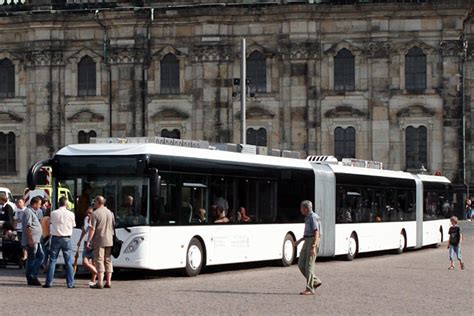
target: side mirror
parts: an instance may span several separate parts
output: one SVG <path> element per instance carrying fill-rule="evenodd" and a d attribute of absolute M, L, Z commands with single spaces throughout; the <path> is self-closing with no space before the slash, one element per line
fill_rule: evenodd
<path fill-rule="evenodd" d="M 48 160 L 43 160 L 39 161 L 32 165 L 28 173 L 27 178 L 27 185 L 29 190 L 35 190 L 38 180 L 38 175 L 42 167 L 51 165 L 51 160 L 47 159 Z"/>

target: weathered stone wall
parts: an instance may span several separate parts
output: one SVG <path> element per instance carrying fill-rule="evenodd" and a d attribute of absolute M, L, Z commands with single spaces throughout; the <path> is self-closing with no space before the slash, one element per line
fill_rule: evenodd
<path fill-rule="evenodd" d="M 129 136 L 158 135 L 162 129 L 179 129 L 183 138 L 206 139 L 215 142 L 239 142 L 240 117 L 239 90 L 232 82 L 240 76 L 240 39 L 246 37 L 248 45 L 246 55 L 258 50 L 267 57 L 267 93 L 257 93 L 248 100 L 247 126 L 267 129 L 269 147 L 298 150 L 305 154 L 334 154 L 334 128 L 353 126 L 356 130 L 356 158 L 380 160 L 395 169 L 405 169 L 405 127 L 422 125 L 428 128 L 428 169 L 430 173 L 439 169 L 453 181 L 462 182 L 462 48 L 459 44 L 462 36 L 472 39 L 473 28 L 468 5 L 373 4 L 354 6 L 321 6 L 309 5 L 274 6 L 198 7 L 154 11 L 152 22 L 150 9 L 92 11 L 5 15 L 0 17 L 0 58 L 10 58 L 16 66 L 16 97 L 11 99 L 0 99 L 0 131 L 14 131 L 17 136 L 17 175 L 1 177 L 1 182 L 20 193 L 25 185 L 26 172 L 31 162 L 50 156 L 60 147 L 77 141 L 79 131 L 96 131 L 98 136 Z M 427 90 L 414 94 L 405 90 L 404 55 L 415 45 L 427 55 Z M 334 92 L 334 57 L 341 48 L 348 48 L 355 56 L 355 92 Z M 472 166 L 471 108 L 474 92 L 472 41 L 464 66 L 465 113 L 468 120 L 466 177 L 470 182 Z M 160 95 L 160 61 L 168 52 L 178 56 L 180 71 L 180 95 Z M 97 96 L 77 96 L 77 63 L 87 54 L 97 63 Z"/>

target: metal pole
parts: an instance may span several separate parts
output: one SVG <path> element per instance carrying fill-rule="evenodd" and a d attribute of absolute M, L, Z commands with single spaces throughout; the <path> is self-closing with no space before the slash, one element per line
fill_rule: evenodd
<path fill-rule="evenodd" d="M 246 41 L 243 37 L 241 47 L 241 53 L 242 57 L 241 62 L 241 77 L 240 81 L 241 89 L 241 144 L 246 144 L 246 97 L 247 91 L 246 82 Z"/>

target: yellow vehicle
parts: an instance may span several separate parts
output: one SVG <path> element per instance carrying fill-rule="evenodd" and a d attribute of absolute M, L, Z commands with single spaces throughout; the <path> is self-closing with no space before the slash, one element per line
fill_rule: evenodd
<path fill-rule="evenodd" d="M 27 188 L 25 188 L 24 193 L 25 204 L 28 205 L 31 198 L 38 196 L 43 198 L 50 199 L 52 191 L 51 177 L 52 173 L 51 167 L 42 167 L 38 181 L 39 185 L 36 186 L 35 190 L 30 190 Z M 61 186 L 61 184 L 59 184 L 57 195 L 57 202 L 62 197 L 66 197 L 67 201 L 67 208 L 70 210 L 74 210 L 74 200 L 70 191 L 69 188 Z"/>

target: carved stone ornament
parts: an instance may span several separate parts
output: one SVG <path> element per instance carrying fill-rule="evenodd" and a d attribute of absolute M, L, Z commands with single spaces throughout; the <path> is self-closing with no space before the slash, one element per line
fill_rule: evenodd
<path fill-rule="evenodd" d="M 57 65 L 61 65 L 63 62 L 63 52 L 61 51 L 42 50 L 40 51 L 32 51 L 27 53 L 27 61 L 28 65 L 33 66 L 42 66 Z"/>
<path fill-rule="evenodd" d="M 85 109 L 84 109 L 69 117 L 67 121 L 74 122 L 103 122 L 104 120 L 104 116 L 93 112 L 91 110 Z"/>
<path fill-rule="evenodd" d="M 202 45 L 196 46 L 193 50 L 194 61 L 204 62 L 209 61 L 207 62 L 220 61 L 231 61 L 234 57 L 234 55 L 232 47 L 228 45 Z"/>
<path fill-rule="evenodd" d="M 397 112 L 397 117 L 401 118 L 402 117 L 431 117 L 435 115 L 435 111 L 432 110 L 422 105 L 414 105 L 406 107 L 405 107 L 401 109 Z"/>
<path fill-rule="evenodd" d="M 292 43 L 280 46 L 280 53 L 284 59 L 298 60 L 317 59 L 320 57 L 320 44 L 316 42 L 305 42 L 301 43 L 296 43 L 292 44 Z"/>
<path fill-rule="evenodd" d="M 19 123 L 23 121 L 23 118 L 21 117 L 17 114 L 13 112 L 9 111 L 1 111 L 0 114 L 0 122 L 3 123 Z"/>
<path fill-rule="evenodd" d="M 118 64 L 119 64 L 142 63 L 144 59 L 144 51 L 142 50 L 137 49 L 133 48 L 114 48 L 111 50 L 110 59 L 111 63 Z"/>
<path fill-rule="evenodd" d="M 442 41 L 439 43 L 439 47 L 441 52 L 443 56 L 459 56 L 463 51 L 463 42 L 458 40 L 445 40 L 447 41 Z"/>
<path fill-rule="evenodd" d="M 190 118 L 189 114 L 186 113 L 182 111 L 170 108 L 164 108 L 153 115 L 151 118 L 154 121 L 178 120 L 184 120 Z"/>
<path fill-rule="evenodd" d="M 333 109 L 329 110 L 325 113 L 325 117 L 328 118 L 335 118 L 354 117 L 368 117 L 368 113 L 360 110 L 356 109 L 349 105 L 340 105 Z"/>
<path fill-rule="evenodd" d="M 389 56 L 392 49 L 392 43 L 388 42 L 370 42 L 367 46 L 367 48 L 368 56 L 372 58 L 385 58 Z"/>

